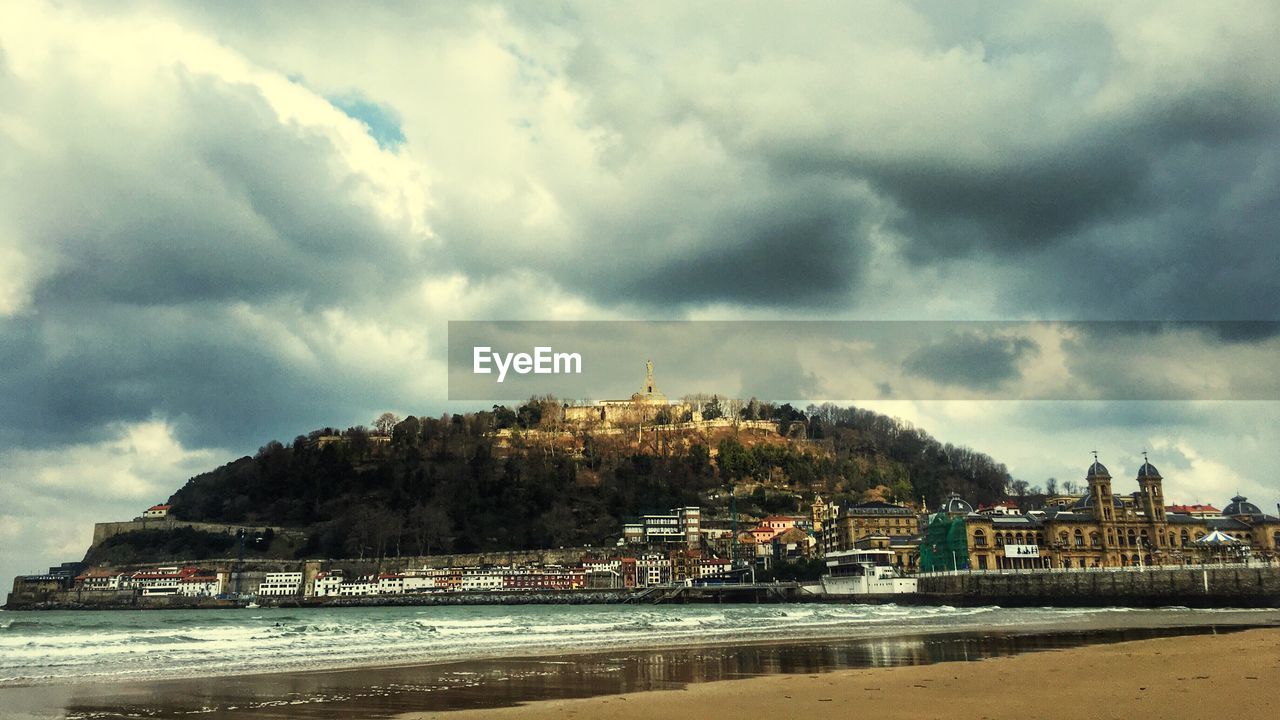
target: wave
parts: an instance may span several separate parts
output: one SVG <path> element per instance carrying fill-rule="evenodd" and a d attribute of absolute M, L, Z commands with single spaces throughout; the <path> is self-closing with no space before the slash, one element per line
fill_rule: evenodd
<path fill-rule="evenodd" d="M 1190 618 L 1200 611 L 1177 607 L 1148 611 L 1119 608 L 1060 609 L 878 605 L 693 605 L 689 606 L 558 606 L 406 608 L 326 608 L 283 615 L 177 611 L 170 613 L 51 613 L 35 621 L 6 618 L 0 638 L 0 685 L 62 678 L 105 680 L 115 677 L 167 677 L 344 667 L 391 662 L 441 661 L 485 656 L 699 644 L 711 642 L 892 636 L 920 632 L 979 630 L 1050 624 L 1066 627 L 1089 627 L 1113 613 L 1152 613 L 1153 623 L 1173 616 Z"/>

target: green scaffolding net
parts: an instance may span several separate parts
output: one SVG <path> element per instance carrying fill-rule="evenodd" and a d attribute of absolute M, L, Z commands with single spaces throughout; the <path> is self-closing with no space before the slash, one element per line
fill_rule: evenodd
<path fill-rule="evenodd" d="M 937 513 L 928 524 L 920 552 L 921 562 L 920 571 L 930 572 L 968 569 L 968 557 L 967 534 L 964 516 L 949 516 L 944 513 Z"/>

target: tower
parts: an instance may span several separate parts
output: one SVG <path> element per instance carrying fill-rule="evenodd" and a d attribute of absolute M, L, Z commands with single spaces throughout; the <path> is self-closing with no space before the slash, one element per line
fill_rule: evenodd
<path fill-rule="evenodd" d="M 1093 507 L 1096 521 L 1101 522 L 1115 522 L 1113 496 L 1111 486 L 1111 477 L 1107 469 L 1097 460 L 1097 452 L 1093 451 L 1094 461 L 1089 468 L 1086 478 L 1086 482 L 1093 501 Z"/>
<path fill-rule="evenodd" d="M 1166 547 L 1167 541 L 1165 529 L 1167 525 L 1162 487 L 1162 477 L 1154 466 L 1150 464 L 1145 451 L 1143 451 L 1144 461 L 1138 472 L 1137 477 L 1144 510 L 1148 524 L 1152 525 L 1152 535 L 1154 535 L 1156 547 Z"/>
<path fill-rule="evenodd" d="M 1097 452 L 1093 451 L 1094 461 L 1087 472 L 1086 481 L 1090 495 L 1086 500 L 1091 500 L 1095 520 L 1099 527 L 1099 539 L 1104 555 L 1103 566 L 1116 565 L 1120 559 L 1113 554 L 1117 545 L 1115 524 L 1116 520 L 1114 499 L 1111 488 L 1111 477 L 1107 469 L 1097 460 Z"/>

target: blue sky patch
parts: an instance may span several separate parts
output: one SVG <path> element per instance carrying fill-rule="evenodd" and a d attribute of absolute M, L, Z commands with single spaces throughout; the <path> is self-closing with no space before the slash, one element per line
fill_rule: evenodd
<path fill-rule="evenodd" d="M 393 108 L 375 103 L 356 93 L 326 97 L 332 104 L 349 116 L 365 125 L 371 137 L 384 149 L 395 149 L 404 143 L 406 139 L 402 131 L 398 115 Z"/>

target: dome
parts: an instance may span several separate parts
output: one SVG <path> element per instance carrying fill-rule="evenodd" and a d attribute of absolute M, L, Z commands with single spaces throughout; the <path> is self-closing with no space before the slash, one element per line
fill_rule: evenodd
<path fill-rule="evenodd" d="M 1148 462 L 1145 462 L 1139 469 L 1137 475 L 1138 479 L 1149 478 L 1161 479 L 1162 477 L 1156 468 Z"/>
<path fill-rule="evenodd" d="M 955 493 L 951 493 L 945 500 L 940 511 L 950 514 L 969 514 L 973 512 L 972 506 Z"/>
<path fill-rule="evenodd" d="M 1088 468 L 1087 477 L 1105 477 L 1109 478 L 1111 477 L 1107 469 L 1099 462 L 1095 459 L 1094 463 Z"/>
<path fill-rule="evenodd" d="M 1262 514 L 1259 508 L 1254 504 L 1247 502 L 1247 498 L 1237 495 L 1231 499 L 1231 503 L 1222 511 L 1223 516 L 1252 515 L 1258 515 Z"/>

